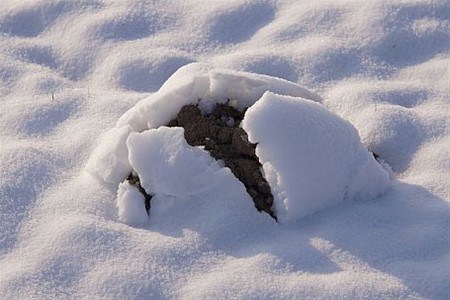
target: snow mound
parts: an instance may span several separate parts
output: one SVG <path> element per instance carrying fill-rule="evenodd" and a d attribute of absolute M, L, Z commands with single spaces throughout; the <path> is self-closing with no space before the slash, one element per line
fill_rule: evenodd
<path fill-rule="evenodd" d="M 382 193 L 389 185 L 389 175 L 361 144 L 357 131 L 352 125 L 312 100 L 321 100 L 318 96 L 291 82 L 270 76 L 224 70 L 215 70 L 203 64 L 195 63 L 183 67 L 172 76 L 157 93 L 141 101 L 122 116 L 115 128 L 105 135 L 105 140 L 94 152 L 87 165 L 87 171 L 103 183 L 119 185 L 118 202 L 120 219 L 129 224 L 146 220 L 135 207 L 141 198 L 132 187 L 120 184 L 132 170 L 137 173 L 146 192 L 151 195 L 166 198 L 180 198 L 199 195 L 208 183 L 202 178 L 209 178 L 213 183 L 215 174 L 212 170 L 220 167 L 205 150 L 188 145 L 183 135 L 183 128 L 164 128 L 186 104 L 197 104 L 204 113 L 210 113 L 216 104 L 226 103 L 242 110 L 248 108 L 241 125 L 248 132 L 250 142 L 257 144 L 256 152 L 275 198 L 275 209 L 281 222 L 294 221 L 347 199 L 372 198 Z M 141 211 L 145 210 L 141 200 Z M 131 217 L 136 214 L 136 221 Z"/>

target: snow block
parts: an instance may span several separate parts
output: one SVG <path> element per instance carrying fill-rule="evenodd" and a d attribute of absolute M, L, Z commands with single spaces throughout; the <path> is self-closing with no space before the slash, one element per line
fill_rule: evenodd
<path fill-rule="evenodd" d="M 248 133 L 249 141 L 257 144 L 256 151 L 274 195 L 277 217 L 282 222 L 288 222 L 296 220 L 348 199 L 373 198 L 385 191 L 389 185 L 390 179 L 389 175 L 376 161 L 371 153 L 364 148 L 360 142 L 358 133 L 352 125 L 331 112 L 320 104 L 304 99 L 279 95 L 267 91 L 261 99 L 248 109 L 242 122 L 243 129 Z"/>
<path fill-rule="evenodd" d="M 117 195 L 117 204 L 119 219 L 123 222 L 128 224 L 137 225 L 144 223 L 148 220 L 148 216 L 145 208 L 144 195 L 142 195 L 136 187 L 131 185 L 128 181 L 119 184 Z"/>
<path fill-rule="evenodd" d="M 129 135 L 132 131 L 129 126 L 125 126 L 118 128 L 114 128 L 105 133 L 101 138 L 101 142 L 99 146 L 95 148 L 86 165 L 85 170 L 103 184 L 111 184 L 117 186 L 131 171 L 131 167 L 128 158 L 128 150 L 125 143 Z"/>

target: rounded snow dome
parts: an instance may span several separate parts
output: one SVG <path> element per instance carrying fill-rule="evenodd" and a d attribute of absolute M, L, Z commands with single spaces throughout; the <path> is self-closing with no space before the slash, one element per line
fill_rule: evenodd
<path fill-rule="evenodd" d="M 149 216 L 158 218 L 158 214 L 171 213 L 171 202 L 180 205 L 193 205 L 209 207 L 216 205 L 212 196 L 205 197 L 208 190 L 215 187 L 215 191 L 238 190 L 229 197 L 232 205 L 218 208 L 224 216 L 234 214 L 239 210 L 247 212 L 252 205 L 247 196 L 254 191 L 244 183 L 246 189 L 235 187 L 240 185 L 238 178 L 245 178 L 245 170 L 237 172 L 227 165 L 227 159 L 216 161 L 203 145 L 191 145 L 186 142 L 187 129 L 176 127 L 167 127 L 183 108 L 189 105 L 197 107 L 205 117 L 212 114 L 216 105 L 228 105 L 244 114 L 238 127 L 247 134 L 259 164 L 261 173 L 268 185 L 273 199 L 272 211 L 281 224 L 293 222 L 345 200 L 374 198 L 389 187 L 390 176 L 362 145 L 357 131 L 350 123 L 336 115 L 320 104 L 320 97 L 292 82 L 269 76 L 214 68 L 198 63 L 192 63 L 181 68 L 166 81 L 159 91 L 138 103 L 120 118 L 115 128 L 107 132 L 87 163 L 87 171 L 101 182 L 119 187 L 117 203 L 120 219 L 129 224 L 145 222 L 146 217 L 142 212 L 145 208 L 142 194 L 137 193 L 135 186 L 123 183 L 131 173 L 140 178 L 139 188 L 153 197 Z M 219 206 L 224 204 L 216 201 Z"/>

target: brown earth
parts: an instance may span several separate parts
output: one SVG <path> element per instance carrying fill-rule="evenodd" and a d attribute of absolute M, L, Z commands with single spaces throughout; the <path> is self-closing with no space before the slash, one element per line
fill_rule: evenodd
<path fill-rule="evenodd" d="M 203 146 L 216 160 L 222 160 L 225 164 L 232 172 L 244 185 L 248 193 L 252 198 L 255 206 L 258 211 L 264 211 L 276 219 L 275 213 L 272 209 L 273 203 L 273 196 L 269 185 L 262 174 L 262 167 L 255 153 L 256 145 L 249 142 L 247 134 L 243 129 L 239 127 L 245 112 L 241 112 L 231 106 L 224 104 L 217 104 L 212 113 L 204 116 L 198 106 L 192 105 L 185 106 L 181 109 L 176 118 L 169 122 L 168 127 L 183 127 L 186 140 L 191 146 Z"/>

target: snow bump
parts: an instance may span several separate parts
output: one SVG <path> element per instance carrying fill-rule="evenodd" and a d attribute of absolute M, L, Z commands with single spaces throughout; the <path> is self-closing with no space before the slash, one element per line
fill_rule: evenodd
<path fill-rule="evenodd" d="M 149 195 L 161 197 L 183 198 L 187 195 L 194 197 L 204 192 L 207 179 L 214 181 L 214 168 L 221 168 L 205 150 L 188 145 L 180 127 L 170 128 L 166 127 L 182 108 L 188 105 L 197 105 L 204 114 L 210 114 L 217 104 L 227 104 L 244 111 L 248 108 L 240 126 L 248 133 L 250 142 L 257 145 L 256 154 L 275 199 L 275 213 L 283 224 L 294 221 L 346 200 L 376 197 L 388 187 L 390 179 L 388 174 L 361 144 L 358 133 L 352 125 L 313 100 L 321 100 L 318 96 L 291 82 L 270 76 L 212 68 L 204 64 L 194 63 L 183 67 L 168 79 L 158 92 L 136 104 L 119 121 L 117 127 L 108 134 L 108 140 L 96 151 L 88 165 L 88 171 L 101 181 L 116 184 L 126 179 L 132 170 L 138 174 L 143 188 Z M 119 194 L 121 215 L 127 215 L 126 207 L 134 207 L 135 197 L 130 197 L 131 191 L 124 192 L 122 183 Z M 129 221 L 129 217 L 121 217 L 122 220 Z"/>

